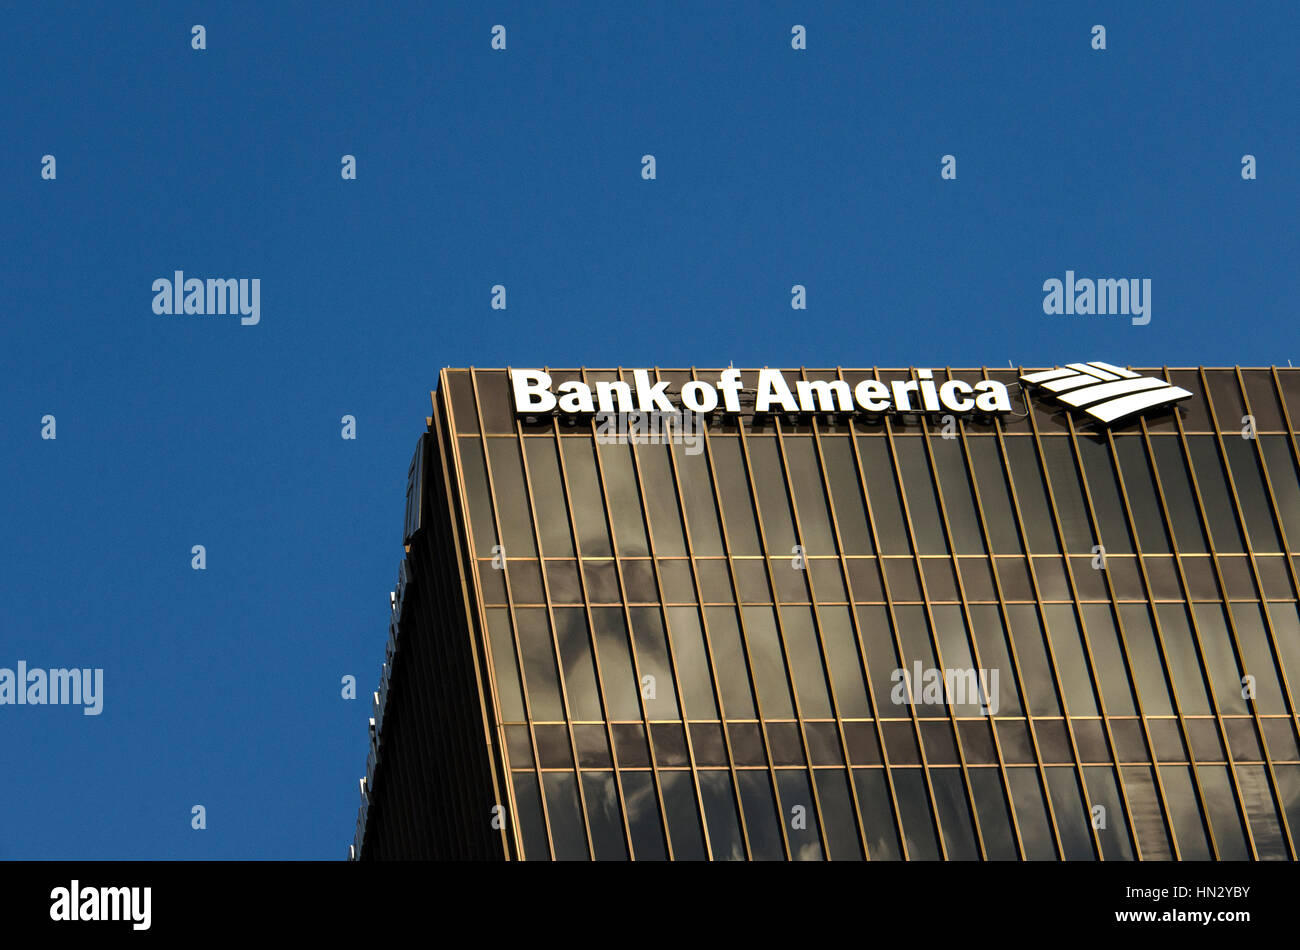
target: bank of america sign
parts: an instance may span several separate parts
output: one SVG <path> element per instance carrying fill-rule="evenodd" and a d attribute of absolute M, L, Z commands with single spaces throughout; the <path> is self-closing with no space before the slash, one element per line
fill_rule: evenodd
<path fill-rule="evenodd" d="M 1105 425 L 1120 421 L 1142 412 L 1167 408 L 1184 399 L 1190 398 L 1194 394 L 1161 378 L 1146 376 L 1103 362 L 1069 363 L 1065 367 L 1020 376 L 1021 381 L 1053 396 L 1057 401 L 1080 411 L 1088 417 Z"/>

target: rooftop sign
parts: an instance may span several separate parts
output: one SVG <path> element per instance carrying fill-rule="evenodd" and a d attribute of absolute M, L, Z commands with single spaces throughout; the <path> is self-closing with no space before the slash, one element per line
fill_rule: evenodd
<path fill-rule="evenodd" d="M 1194 394 L 1157 377 L 1149 377 L 1103 362 L 1095 361 L 1087 363 L 1071 363 L 1062 368 L 1020 376 L 1021 382 L 1038 388 L 1053 396 L 1061 403 L 1080 410 L 1094 421 L 1109 424 L 1150 409 L 1165 408 Z"/>
<path fill-rule="evenodd" d="M 648 369 L 632 370 L 632 381 L 599 381 L 589 384 L 571 379 L 554 386 L 551 375 L 543 370 L 515 369 L 510 372 L 516 415 L 556 414 L 565 415 L 639 412 L 676 412 L 683 408 L 689 412 L 739 414 L 743 412 L 824 413 L 979 413 L 998 415 L 1012 412 L 1009 391 L 1004 383 L 987 378 L 971 383 L 960 379 L 935 380 L 931 369 L 916 370 L 916 379 L 884 381 L 870 377 L 853 385 L 843 380 L 794 380 L 792 386 L 780 369 L 759 370 L 753 405 L 742 408 L 740 396 L 744 388 L 740 369 L 725 369 L 715 383 L 697 379 L 684 384 L 679 394 L 680 406 L 673 403 L 668 393 L 669 381 L 652 382 Z"/>

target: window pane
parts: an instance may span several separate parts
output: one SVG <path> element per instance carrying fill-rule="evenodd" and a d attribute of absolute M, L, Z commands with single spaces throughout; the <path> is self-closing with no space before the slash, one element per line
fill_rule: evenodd
<path fill-rule="evenodd" d="M 1040 784 L 1036 770 L 1031 768 L 1012 768 L 1007 770 L 1009 786 L 1027 860 L 1057 860 L 1057 854 Z"/>
<path fill-rule="evenodd" d="M 1119 616 L 1122 629 L 1122 636 L 1128 648 L 1130 664 L 1137 688 L 1137 698 L 1141 705 L 1141 712 L 1146 715 L 1168 715 L 1173 712 L 1163 673 L 1164 665 L 1157 647 L 1148 607 L 1141 604 L 1127 604 L 1119 606 Z"/>
<path fill-rule="evenodd" d="M 1300 765 L 1282 765 L 1275 767 L 1281 804 L 1285 811 L 1287 822 L 1294 836 L 1300 827 Z"/>
<path fill-rule="evenodd" d="M 916 665 L 920 664 L 922 672 L 938 668 L 930 635 L 930 628 L 923 606 L 904 605 L 894 608 L 903 653 L 902 662 L 907 687 L 903 691 L 904 696 L 910 696 L 910 703 L 915 706 L 916 715 L 923 717 L 944 717 L 948 715 L 946 702 L 927 704 L 924 689 L 924 679 L 918 683 L 915 675 Z M 906 710 L 900 710 L 898 714 L 906 715 Z"/>
<path fill-rule="evenodd" d="M 1275 527 L 1271 506 L 1263 481 L 1254 442 L 1237 438 L 1226 438 L 1225 446 L 1237 495 L 1246 525 L 1251 547 L 1256 551 L 1273 552 L 1281 550 L 1281 543 Z"/>
<path fill-rule="evenodd" d="M 629 654 L 626 628 L 621 608 L 599 607 L 591 610 L 599 668 L 604 688 L 609 718 L 615 720 L 640 720 L 642 715 L 638 699 L 638 685 Z"/>
<path fill-rule="evenodd" d="M 1236 660 L 1230 635 L 1226 623 L 1222 603 L 1200 603 L 1192 605 L 1201 641 L 1205 651 L 1206 663 L 1214 696 L 1222 714 L 1244 714 L 1249 712 L 1242 694 L 1241 674 Z"/>
<path fill-rule="evenodd" d="M 1000 684 L 987 676 L 982 680 L 970 653 L 965 624 L 960 606 L 941 606 L 932 607 L 936 635 L 941 655 L 939 666 L 945 670 L 955 671 L 951 678 L 945 676 L 945 684 L 951 682 L 953 707 L 956 716 L 982 716 L 986 699 L 994 709 L 997 705 L 995 694 Z"/>
<path fill-rule="evenodd" d="M 1229 607 L 1233 623 L 1236 628 L 1247 673 L 1254 677 L 1255 693 L 1255 703 L 1259 711 L 1268 714 L 1284 714 L 1288 712 L 1282 687 L 1277 675 L 1269 643 L 1269 639 L 1258 604 L 1246 602 L 1232 602 Z"/>
<path fill-rule="evenodd" d="M 853 774 L 870 860 L 900 860 L 902 856 L 892 805 L 891 796 L 885 769 L 875 768 L 853 769 Z"/>
<path fill-rule="evenodd" d="M 750 664 L 757 689 L 762 718 L 792 718 L 793 710 L 786 678 L 785 666 L 773 611 L 770 606 L 744 606 L 742 610 L 745 637 L 749 647 Z"/>
<path fill-rule="evenodd" d="M 657 607 L 635 607 L 629 609 L 635 648 L 636 666 L 640 675 L 641 691 L 647 718 L 653 720 L 680 719 L 676 700 L 673 672 L 667 650 L 667 645 L 661 617 Z M 654 677 L 649 682 L 645 677 Z"/>
<path fill-rule="evenodd" d="M 725 770 L 702 770 L 698 773 L 710 847 L 714 860 L 744 860 L 746 856 L 733 793 L 730 773 Z"/>
<path fill-rule="evenodd" d="M 1236 769 L 1239 777 L 1247 818 L 1260 860 L 1285 860 L 1288 856 L 1274 800 L 1270 790 L 1265 766 L 1250 766 L 1238 765 Z"/>
<path fill-rule="evenodd" d="M 831 437 L 821 438 L 823 458 L 831 491 L 840 538 L 845 553 L 849 555 L 866 555 L 874 553 L 866 511 L 853 454 L 852 443 L 848 437 Z"/>
<path fill-rule="evenodd" d="M 582 818 L 575 774 L 571 772 L 544 772 L 543 778 L 556 860 L 589 860 L 585 831 Z"/>
<path fill-rule="evenodd" d="M 1142 860 L 1173 860 L 1173 854 L 1152 775 L 1150 767 L 1130 766 L 1121 769 L 1121 778 L 1132 816 Z"/>
<path fill-rule="evenodd" d="M 1239 552 L 1244 550 L 1242 538 L 1238 528 L 1233 504 L 1220 460 L 1215 436 L 1189 436 L 1187 440 L 1191 454 L 1196 478 L 1204 504 L 1214 545 L 1219 552 Z"/>
<path fill-rule="evenodd" d="M 797 541 L 795 535 L 784 475 L 775 437 L 769 436 L 754 436 L 748 440 L 748 448 L 753 470 L 753 479 L 766 539 L 768 553 L 788 555 Z"/>
<path fill-rule="evenodd" d="M 972 491 L 972 480 L 966 466 L 962 443 L 956 439 L 931 438 L 929 443 L 937 473 L 955 554 L 984 554 L 985 550 Z"/>
<path fill-rule="evenodd" d="M 706 856 L 691 773 L 687 771 L 662 771 L 660 777 L 674 860 L 703 861 Z"/>
<path fill-rule="evenodd" d="M 641 500 L 628 444 L 600 443 L 597 449 L 597 455 L 603 474 L 608 495 L 608 507 L 614 526 L 617 553 L 622 556 L 645 556 L 648 552 L 644 522 L 641 512 Z"/>
<path fill-rule="evenodd" d="M 1154 481 L 1142 439 L 1134 436 L 1115 437 L 1115 446 L 1125 484 L 1125 490 L 1131 509 L 1143 553 L 1169 553 L 1170 548 L 1165 525 L 1166 521 L 1155 487 Z"/>
<path fill-rule="evenodd" d="M 1022 548 L 1016 527 L 1017 521 L 1014 512 L 997 440 L 992 438 L 974 438 L 967 440 L 980 501 L 993 552 L 997 554 L 1021 554 Z M 1031 514 L 1026 510 L 1027 520 Z M 1050 519 L 1047 527 L 1050 534 Z"/>
<path fill-rule="evenodd" d="M 1272 489 L 1277 502 L 1278 511 L 1292 551 L 1300 550 L 1300 482 L 1289 446 L 1289 437 L 1277 435 L 1263 435 L 1258 439 L 1264 456 Z"/>
<path fill-rule="evenodd" d="M 1188 621 L 1185 605 L 1180 604 L 1158 604 L 1155 608 L 1161 631 L 1165 651 L 1178 700 L 1180 711 L 1185 714 L 1201 715 L 1211 713 L 1206 689 L 1201 673 L 1201 666 Z"/>
<path fill-rule="evenodd" d="M 1081 607 L 1085 633 L 1095 663 L 1106 714 L 1112 716 L 1136 715 L 1133 693 L 1129 683 L 1129 676 L 1110 605 L 1106 604 L 1088 604 Z"/>
<path fill-rule="evenodd" d="M 526 719 L 519 681 L 513 637 L 511 633 L 509 611 L 505 608 L 487 608 L 489 635 L 495 679 L 503 720 L 521 722 Z"/>
<path fill-rule="evenodd" d="M 749 666 L 742 644 L 735 608 L 729 606 L 705 607 L 705 617 L 716 664 L 715 670 L 723 708 L 723 716 L 730 719 L 750 719 L 756 716 L 749 684 L 748 670 Z"/>
<path fill-rule="evenodd" d="M 1018 502 L 1030 549 L 1033 553 L 1044 554 L 1060 553 L 1054 529 L 1054 522 L 1033 439 L 1024 437 L 1006 438 L 1006 454 L 1014 492 Z M 1067 542 L 1073 536 L 1067 533 Z M 1077 535 L 1077 518 L 1075 525 Z"/>
<path fill-rule="evenodd" d="M 1157 474 L 1169 508 L 1170 520 L 1177 545 L 1182 553 L 1202 553 L 1208 550 L 1207 543 L 1187 466 L 1178 439 L 1153 437 L 1151 443 Z"/>
<path fill-rule="evenodd" d="M 1074 459 L 1069 439 L 1062 437 L 1043 437 L 1042 449 L 1047 469 L 1049 473 L 1053 497 L 1060 516 L 1067 553 L 1090 553 L 1094 544 L 1124 543 L 1106 538 L 1099 542 L 1095 538 L 1084 497 L 1081 490 L 1082 480 Z"/>
<path fill-rule="evenodd" d="M 609 557 L 612 553 L 601 498 L 603 497 L 597 476 L 593 444 L 586 440 L 565 438 L 560 440 L 573 503 L 572 510 L 581 552 L 584 557 Z"/>
<path fill-rule="evenodd" d="M 1244 402 L 1235 372 L 1230 370 L 1207 370 L 1204 374 L 1209 391 L 1208 396 L 1211 403 L 1214 417 L 1220 430 L 1231 430 L 1240 427 L 1242 418 L 1245 414 Z"/>
<path fill-rule="evenodd" d="M 651 773 L 647 771 L 622 771 L 620 774 L 635 860 L 667 860 L 667 853 L 660 819 L 659 808 Z"/>
<path fill-rule="evenodd" d="M 921 769 L 911 768 L 896 768 L 890 770 L 896 789 L 909 860 L 940 860 L 942 855 L 936 835 L 930 807 L 929 794 Z"/>
<path fill-rule="evenodd" d="M 882 605 L 858 605 L 856 609 L 861 633 L 861 641 L 866 650 L 866 658 L 870 681 L 882 717 L 897 717 L 909 715 L 905 706 L 892 703 L 892 696 L 895 680 L 893 676 L 899 665 L 887 608 Z"/>
<path fill-rule="evenodd" d="M 488 439 L 488 452 L 494 480 L 496 507 L 501 524 L 502 542 L 507 557 L 532 557 L 536 555 L 532 534 L 532 522 L 517 445 L 512 439 Z"/>
<path fill-rule="evenodd" d="M 812 609 L 805 606 L 781 606 L 780 611 L 780 620 L 790 658 L 790 664 L 797 693 L 800 715 L 806 718 L 828 718 L 832 715 L 817 635 L 814 629 Z"/>
<path fill-rule="evenodd" d="M 1097 830 L 1101 845 L 1103 857 L 1107 860 L 1132 860 L 1134 856 L 1125 812 L 1113 770 L 1108 767 L 1095 766 L 1085 768 L 1084 773 L 1090 799 L 1089 814 L 1098 805 L 1105 810 L 1098 815 L 1105 821 Z"/>
<path fill-rule="evenodd" d="M 1160 775 L 1169 807 L 1179 849 L 1179 857 L 1183 860 L 1209 860 L 1211 854 L 1202 821 L 1195 792 L 1188 767 L 1179 765 L 1160 766 Z"/>
<path fill-rule="evenodd" d="M 1060 716 L 1061 712 L 1056 695 L 1053 676 L 1035 607 L 1031 605 L 1012 605 L 1007 608 L 1007 614 L 1022 676 L 1022 686 L 1026 691 L 1031 714 L 1035 716 Z"/>
<path fill-rule="evenodd" d="M 584 609 L 578 608 L 556 608 L 554 613 L 563 667 L 564 681 L 568 696 L 571 715 L 577 720 L 600 720 L 604 718 L 601 710 L 590 646 L 590 638 Z"/>
<path fill-rule="evenodd" d="M 1081 433 L 1077 440 L 1080 454 L 1088 482 L 1088 491 L 1095 509 L 1101 533 L 1101 542 L 1109 553 L 1132 553 L 1133 548 L 1126 515 L 1107 442 L 1102 438 Z"/>
<path fill-rule="evenodd" d="M 550 860 L 551 856 L 547 839 L 547 833 L 541 807 L 539 788 L 536 773 L 530 772 L 513 772 L 513 779 L 517 812 L 516 819 L 519 825 L 524 851 L 524 860 Z"/>
<path fill-rule="evenodd" d="M 816 456 L 814 440 L 810 437 L 791 437 L 784 440 L 784 446 L 798 512 L 799 530 L 806 554 L 813 556 L 836 554 L 830 523 L 830 514 L 823 485 L 820 467 Z"/>
<path fill-rule="evenodd" d="M 548 619 L 545 608 L 530 608 L 516 609 L 520 647 L 524 664 L 524 679 L 533 719 L 556 721 L 565 719 Z"/>
<path fill-rule="evenodd" d="M 1267 607 L 1277 646 L 1286 677 L 1293 690 L 1300 688 L 1300 620 L 1295 603 L 1269 603 Z"/>
<path fill-rule="evenodd" d="M 997 688 L 991 691 L 994 702 L 990 710 L 993 715 L 1010 716 L 1022 715 L 1023 711 L 1016 681 L 1016 669 L 1010 657 L 1000 614 L 996 605 L 971 605 L 970 611 L 972 630 L 979 655 L 979 666 L 991 672 L 997 670 L 998 676 Z"/>
<path fill-rule="evenodd" d="M 723 553 L 721 542 L 721 532 L 706 455 L 701 451 L 679 444 L 674 444 L 672 450 L 677 467 L 683 505 L 685 509 L 693 551 L 698 556 L 718 555 Z"/>
<path fill-rule="evenodd" d="M 726 527 L 728 545 L 732 554 L 743 555 L 760 554 L 755 516 L 739 440 L 731 437 L 720 437 L 709 440 L 716 468 L 717 481 Z"/>
<path fill-rule="evenodd" d="M 680 511 L 673 477 L 668 457 L 668 446 L 664 444 L 641 444 L 636 445 L 636 454 L 641 470 L 642 486 L 646 502 L 647 515 L 654 541 L 655 553 L 660 556 L 685 554 L 685 548 Z"/>
<path fill-rule="evenodd" d="M 907 530 L 903 518 L 902 502 L 897 487 L 887 441 L 883 438 L 870 436 L 858 436 L 857 441 L 868 491 L 868 497 L 878 536 L 881 552 L 885 554 L 911 554 Z"/>
<path fill-rule="evenodd" d="M 449 370 L 446 375 L 448 386 L 445 395 L 452 409 L 455 431 L 460 434 L 479 432 L 475 399 L 469 372 L 464 370 Z"/>
<path fill-rule="evenodd" d="M 1243 370 L 1241 374 L 1249 402 L 1249 411 L 1255 417 L 1257 429 L 1286 431 L 1286 427 L 1272 374 L 1268 371 Z"/>
<path fill-rule="evenodd" d="M 683 704 L 687 719 L 716 719 L 718 715 L 713 696 L 708 657 L 702 637 L 698 609 L 694 607 L 672 607 L 667 610 L 668 630 L 679 673 Z"/>
<path fill-rule="evenodd" d="M 845 718 L 867 718 L 873 714 L 864 683 L 858 649 L 849 608 L 840 606 L 817 607 L 817 615 L 825 645 L 832 687 L 839 716 Z"/>
<path fill-rule="evenodd" d="M 776 772 L 782 818 L 785 823 L 793 860 L 824 860 L 818 829 L 817 810 L 808 781 L 807 772 L 801 769 L 783 769 Z"/>
<path fill-rule="evenodd" d="M 937 497 L 934 490 L 930 463 L 926 455 L 923 438 L 904 437 L 893 440 L 908 504 L 908 510 L 915 533 L 919 554 L 945 554 L 949 552 L 940 515 Z"/>
<path fill-rule="evenodd" d="M 1279 367 L 1275 370 L 1279 386 L 1281 390 L 1285 407 L 1293 427 L 1300 425 L 1300 369 L 1284 368 Z"/>
<path fill-rule="evenodd" d="M 930 770 L 948 860 L 978 860 L 980 855 L 961 771 L 954 768 L 934 768 Z"/>
<path fill-rule="evenodd" d="M 1091 830 L 1091 820 L 1084 810 L 1077 776 L 1073 767 L 1050 767 L 1045 770 L 1055 818 L 1060 835 L 1065 860 L 1096 860 Z"/>
<path fill-rule="evenodd" d="M 1199 765 L 1196 770 L 1204 795 L 1214 840 L 1219 852 L 1219 860 L 1251 860 L 1250 854 L 1236 806 L 1236 798 L 1226 766 L 1216 765 Z"/>
<path fill-rule="evenodd" d="M 474 540 L 475 556 L 491 557 L 492 547 L 497 543 L 495 526 L 490 502 L 487 477 L 481 445 L 478 438 L 463 438 L 459 440 L 464 489 L 468 500 L 469 514 Z"/>
<path fill-rule="evenodd" d="M 818 769 L 813 773 L 825 826 L 829 855 L 832 860 L 862 860 L 862 853 L 854 813 L 852 799 L 848 789 L 846 775 L 844 769 Z"/>
<path fill-rule="evenodd" d="M 1073 607 L 1069 605 L 1047 605 L 1043 609 L 1052 646 L 1062 681 L 1068 715 L 1075 716 L 1089 716 L 1098 714 L 1087 657 L 1082 646 Z"/>
<path fill-rule="evenodd" d="M 969 774 L 986 855 L 988 860 L 1018 860 L 1019 852 L 1015 842 L 1008 805 L 998 769 L 971 769 Z"/>
<path fill-rule="evenodd" d="M 573 553 L 567 514 L 567 506 L 563 491 L 554 439 L 530 437 L 524 440 L 528 468 L 533 490 L 538 532 L 544 557 L 572 557 Z"/>
<path fill-rule="evenodd" d="M 773 797 L 769 774 L 766 770 L 746 770 L 736 773 L 752 857 L 755 860 L 785 860 L 785 851 Z"/>

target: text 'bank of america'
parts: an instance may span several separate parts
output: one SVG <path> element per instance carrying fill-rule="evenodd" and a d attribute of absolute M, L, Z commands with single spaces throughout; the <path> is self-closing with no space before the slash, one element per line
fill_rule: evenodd
<path fill-rule="evenodd" d="M 1300 612 L 1300 368 L 1140 368 L 1086 361 L 1037 369 L 769 370 L 443 369 L 408 474 L 404 542 L 351 856 L 356 859 L 754 859 L 1295 860 L 1300 829 Z"/>

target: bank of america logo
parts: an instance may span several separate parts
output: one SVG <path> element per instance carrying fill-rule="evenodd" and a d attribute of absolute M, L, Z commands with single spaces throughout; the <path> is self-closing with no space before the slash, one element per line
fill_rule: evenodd
<path fill-rule="evenodd" d="M 1194 394 L 1157 377 L 1144 376 L 1104 362 L 1070 363 L 1061 368 L 1021 376 L 1020 381 L 1050 393 L 1060 402 L 1080 410 L 1089 417 L 1104 424 L 1109 424 L 1146 410 L 1168 407 L 1179 401 L 1190 397 Z"/>

